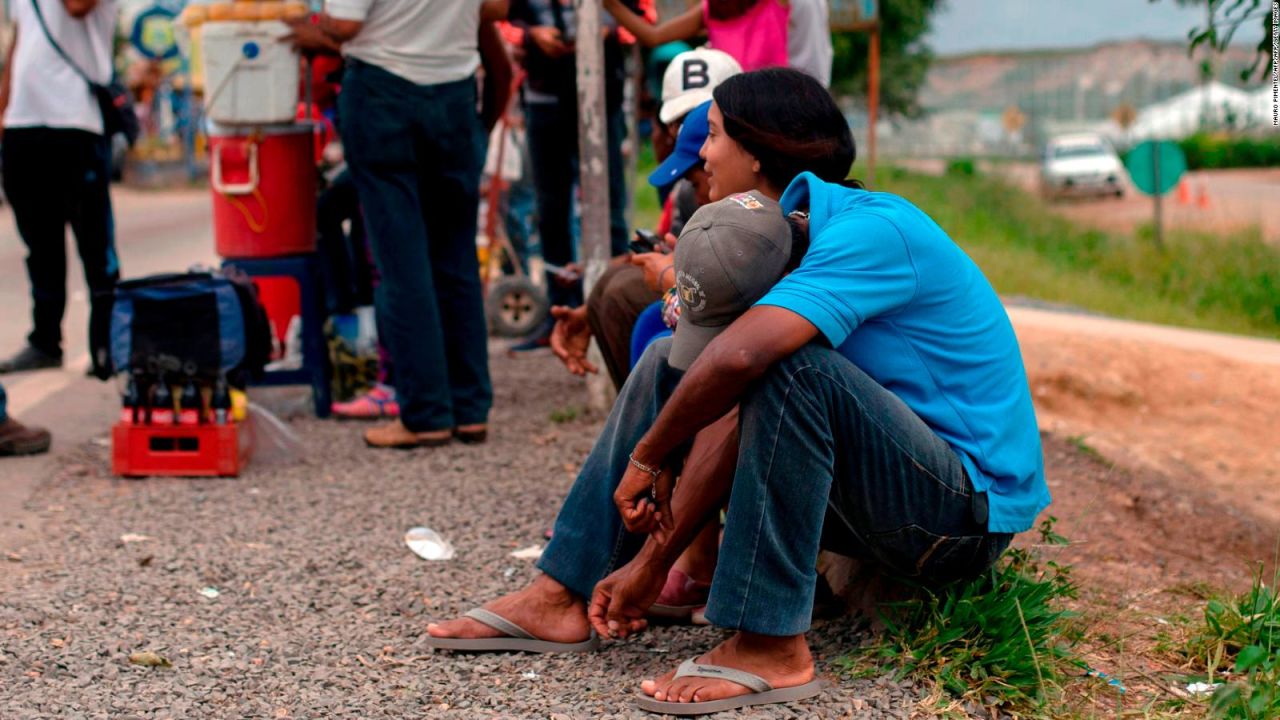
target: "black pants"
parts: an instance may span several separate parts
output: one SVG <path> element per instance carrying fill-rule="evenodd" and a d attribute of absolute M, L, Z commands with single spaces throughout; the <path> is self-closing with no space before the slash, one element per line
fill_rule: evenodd
<path fill-rule="evenodd" d="M 355 182 L 349 170 L 345 170 L 336 177 L 328 188 L 321 192 L 317 200 L 317 234 L 321 252 L 324 259 L 326 310 L 331 314 L 350 313 L 356 306 L 373 304 L 373 273 L 365 238 L 364 223 Z M 343 226 L 348 220 L 350 225 L 349 233 Z"/>
<path fill-rule="evenodd" d="M 28 249 L 27 266 L 33 302 L 33 329 L 27 340 L 34 347 L 50 356 L 61 357 L 61 326 L 66 304 L 66 228 L 69 223 L 75 238 L 90 295 L 89 344 L 95 371 L 109 372 L 109 336 L 112 299 L 120 268 L 114 245 L 114 221 L 109 193 L 110 145 L 108 138 L 82 130 L 45 128 L 11 128 L 4 132 L 2 153 L 4 190 L 12 206 L 19 232 Z"/>
<path fill-rule="evenodd" d="M 527 128 L 532 169 L 537 192 L 540 243 L 542 257 L 549 263 L 560 266 L 574 261 L 573 192 L 578 178 L 578 118 L 576 105 L 528 103 L 526 107 Z M 609 162 L 610 220 L 610 255 L 615 256 L 627 253 L 629 236 L 625 215 L 627 200 L 621 147 L 626 135 L 625 121 L 621 108 L 607 112 L 607 147 Z M 566 288 L 561 285 L 552 271 L 548 271 L 547 282 L 551 304 L 578 306 L 582 300 L 581 288 Z"/>

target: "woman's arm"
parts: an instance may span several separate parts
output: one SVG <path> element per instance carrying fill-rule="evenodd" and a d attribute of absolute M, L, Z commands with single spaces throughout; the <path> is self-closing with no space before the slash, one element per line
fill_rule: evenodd
<path fill-rule="evenodd" d="M 701 4 L 696 5 L 672 19 L 657 25 L 650 24 L 640 15 L 627 8 L 620 0 L 603 0 L 603 7 L 612 14 L 619 24 L 633 34 L 642 45 L 650 48 L 670 42 L 695 38 L 703 31 L 703 21 Z"/>

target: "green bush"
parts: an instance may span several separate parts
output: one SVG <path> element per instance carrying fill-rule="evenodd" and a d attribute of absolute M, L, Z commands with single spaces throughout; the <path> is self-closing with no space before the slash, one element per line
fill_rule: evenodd
<path fill-rule="evenodd" d="M 1199 133 L 1179 142 L 1186 156 L 1188 167 L 1193 170 L 1203 169 L 1266 167 L 1280 166 L 1280 138 L 1273 135 L 1255 137 L 1233 136 Z"/>
<path fill-rule="evenodd" d="M 1081 665 L 1070 650 L 1075 640 L 1069 620 L 1073 615 L 1061 606 L 1077 593 L 1068 569 L 1022 549 L 1010 549 L 994 567 L 978 578 L 923 591 L 918 599 L 888 604 L 881 611 L 886 633 L 880 643 L 870 649 L 872 655 L 898 663 L 899 675 L 931 680 L 955 698 L 972 699 L 1016 713 L 1036 708 L 1043 709 L 1062 702 L 1065 679 L 1080 674 Z M 1041 542 L 1048 544 L 1066 543 L 1053 529 L 1054 518 L 1050 518 L 1040 526 Z"/>
<path fill-rule="evenodd" d="M 947 175 L 963 177 L 974 177 L 977 173 L 976 166 L 973 158 L 957 158 L 950 161 L 946 167 L 945 171 Z"/>

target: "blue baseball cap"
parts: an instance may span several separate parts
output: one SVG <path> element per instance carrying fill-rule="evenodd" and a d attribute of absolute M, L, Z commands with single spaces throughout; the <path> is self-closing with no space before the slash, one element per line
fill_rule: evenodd
<path fill-rule="evenodd" d="M 708 113 L 712 101 L 706 101 L 689 112 L 685 117 L 678 134 L 675 148 L 671 155 L 649 176 L 649 183 L 653 186 L 659 188 L 670 186 L 682 177 L 701 160 L 699 154 L 709 132 Z"/>

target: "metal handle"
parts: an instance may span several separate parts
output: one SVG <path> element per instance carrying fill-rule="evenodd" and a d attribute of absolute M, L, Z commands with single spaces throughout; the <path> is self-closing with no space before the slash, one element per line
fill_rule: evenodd
<path fill-rule="evenodd" d="M 218 145 L 212 155 L 211 172 L 211 183 L 215 192 L 226 195 L 247 195 L 253 193 L 258 187 L 259 180 L 258 157 L 258 146 L 256 142 L 249 141 L 247 156 L 249 175 L 248 182 L 229 184 L 223 182 L 223 144 Z"/>

